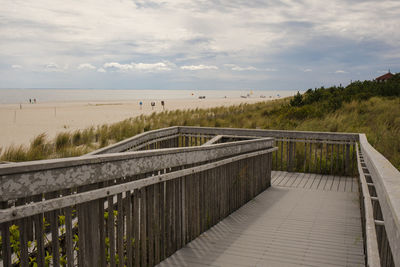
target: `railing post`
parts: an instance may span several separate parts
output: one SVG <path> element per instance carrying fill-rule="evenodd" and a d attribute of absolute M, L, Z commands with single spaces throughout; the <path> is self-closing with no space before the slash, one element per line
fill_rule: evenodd
<path fill-rule="evenodd" d="M 346 175 L 350 175 L 350 171 L 349 173 L 350 167 L 349 169 L 350 161 L 350 144 L 346 144 L 345 147 L 345 173 Z"/>
<path fill-rule="evenodd" d="M 293 171 L 294 159 L 294 142 L 290 141 L 288 143 L 289 148 L 288 149 L 288 172 Z"/>

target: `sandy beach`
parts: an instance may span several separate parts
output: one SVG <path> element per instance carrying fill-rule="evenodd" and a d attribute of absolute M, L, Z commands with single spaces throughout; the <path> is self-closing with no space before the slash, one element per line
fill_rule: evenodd
<path fill-rule="evenodd" d="M 0 147 L 6 148 L 10 145 L 28 145 L 31 140 L 36 136 L 44 132 L 49 138 L 53 138 L 57 133 L 65 131 L 72 131 L 92 126 L 117 122 L 132 117 L 154 113 L 163 111 L 160 101 L 157 101 L 153 110 L 150 103 L 153 101 L 144 99 L 142 109 L 140 109 L 139 100 L 135 101 L 104 101 L 92 102 L 50 103 L 22 104 L 22 108 L 17 104 L 0 104 Z M 271 100 L 269 98 L 226 98 L 204 99 L 191 99 L 165 100 L 165 110 L 205 108 L 224 106 L 238 105 L 242 103 L 253 103 Z"/>

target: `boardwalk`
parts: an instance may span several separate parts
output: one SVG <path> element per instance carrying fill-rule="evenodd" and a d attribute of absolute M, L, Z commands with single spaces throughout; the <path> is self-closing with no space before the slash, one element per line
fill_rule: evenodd
<path fill-rule="evenodd" d="M 272 172 L 272 186 L 261 194 L 164 261 L 158 266 L 364 266 L 363 244 L 358 196 L 358 187 L 356 178 L 297 173 L 279 172 Z"/>

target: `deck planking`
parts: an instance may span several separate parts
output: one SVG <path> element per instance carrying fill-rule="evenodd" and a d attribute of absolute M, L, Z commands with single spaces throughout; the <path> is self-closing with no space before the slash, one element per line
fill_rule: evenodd
<path fill-rule="evenodd" d="M 359 207 L 357 182 L 355 178 L 338 176 L 301 173 L 278 172 L 274 171 L 272 175 L 272 186 L 229 216 L 159 264 L 159 266 L 364 266 L 364 259 L 360 212 Z"/>

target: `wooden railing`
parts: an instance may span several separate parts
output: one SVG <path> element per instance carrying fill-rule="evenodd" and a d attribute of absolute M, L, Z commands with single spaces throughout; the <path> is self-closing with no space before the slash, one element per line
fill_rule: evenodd
<path fill-rule="evenodd" d="M 400 173 L 391 163 L 378 152 L 369 144 L 365 135 L 360 133 L 359 138 L 359 170 L 362 187 L 361 195 L 363 196 L 362 207 L 367 215 L 364 217 L 363 222 L 367 238 L 366 251 L 368 262 L 371 262 L 370 266 L 380 266 L 375 262 L 380 262 L 381 266 L 400 266 Z"/>
<path fill-rule="evenodd" d="M 164 129 L 150 131 L 78 158 L 51 160 L 27 163 L 0 165 L 0 218 L 2 242 L 1 262 L 5 267 L 18 263 L 26 267 L 31 263 L 74 266 L 111 265 L 143 266 L 156 264 L 216 223 L 269 186 L 271 170 L 278 170 L 354 176 L 359 176 L 360 186 L 360 201 L 366 260 L 367 266 L 400 266 L 400 173 L 367 142 L 365 135 L 360 134 L 216 128 L 186 127 L 171 127 Z"/>
<path fill-rule="evenodd" d="M 152 266 L 164 259 L 261 192 L 270 186 L 272 154 L 274 150 L 272 138 L 258 139 L 204 146 L 94 155 L 77 158 L 62 159 L 4 165 L 0 167 L 1 186 L 0 191 L 0 199 L 1 203 L 0 218 L 2 245 L 1 263 L 5 266 L 17 265 L 26 266 L 37 264 L 41 266 L 48 264 L 56 266 L 62 265 L 71 266 Z"/>
<path fill-rule="evenodd" d="M 211 143 L 222 143 L 226 141 L 235 141 L 245 138 L 274 137 L 277 150 L 273 153 L 272 170 L 296 171 L 338 175 L 358 176 L 360 184 L 360 202 L 365 246 L 366 264 L 370 266 L 400 266 L 400 252 L 400 239 L 399 235 L 400 227 L 400 215 L 398 199 L 400 199 L 400 173 L 381 155 L 369 144 L 364 134 L 315 132 L 241 129 L 192 127 L 172 127 L 177 139 L 173 144 L 180 146 L 201 145 Z M 383 201 L 384 208 L 381 208 L 380 201 Z M 121 147 L 120 144 L 116 144 L 115 148 Z M 187 139 L 191 141 L 178 141 Z M 378 190 L 374 188 L 377 183 Z M 154 149 L 158 145 L 150 147 Z"/>

